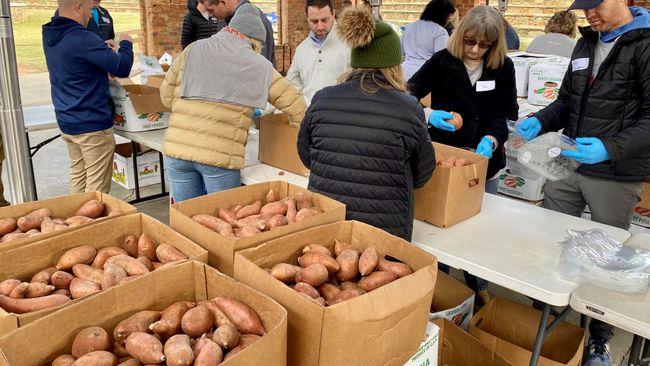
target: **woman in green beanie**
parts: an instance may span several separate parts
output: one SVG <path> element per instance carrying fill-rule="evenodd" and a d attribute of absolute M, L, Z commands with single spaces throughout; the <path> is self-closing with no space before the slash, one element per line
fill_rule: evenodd
<path fill-rule="evenodd" d="M 302 161 L 310 170 L 309 189 L 347 204 L 347 219 L 362 221 L 410 241 L 413 221 L 413 189 L 423 186 L 430 178 L 435 167 L 435 157 L 427 130 L 423 109 L 418 100 L 406 92 L 401 65 L 402 59 L 400 39 L 389 24 L 374 20 L 368 8 L 349 7 L 338 18 L 340 35 L 351 47 L 351 71 L 341 76 L 338 85 L 325 88 L 316 93 L 302 123 L 298 138 L 298 151 Z"/>

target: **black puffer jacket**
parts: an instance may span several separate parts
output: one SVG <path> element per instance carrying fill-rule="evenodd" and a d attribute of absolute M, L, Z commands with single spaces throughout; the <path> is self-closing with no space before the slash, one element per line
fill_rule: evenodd
<path fill-rule="evenodd" d="M 214 34 L 218 33 L 222 28 L 226 26 L 225 22 L 211 16 L 209 20 L 204 17 L 197 8 L 198 2 L 197 0 L 188 0 L 188 11 L 183 19 L 183 23 L 181 39 L 181 45 L 183 50 L 190 44 L 198 40 L 208 38 Z"/>
<path fill-rule="evenodd" d="M 514 65 L 508 57 L 502 66 L 495 70 L 485 67 L 476 88 L 472 86 L 463 62 L 444 49 L 434 54 L 408 82 L 409 91 L 420 100 L 431 92 L 431 108 L 435 110 L 454 111 L 463 117 L 463 126 L 457 132 L 451 133 L 431 127 L 429 132 L 433 141 L 457 147 L 475 149 L 484 136 L 491 135 L 497 139 L 499 146 L 489 161 L 488 180 L 505 166 L 505 151 L 503 147 L 508 136 L 507 119 L 516 120 L 518 112 Z M 477 91 L 479 84 L 486 91 Z"/>
<path fill-rule="evenodd" d="M 564 134 L 570 137 L 595 137 L 602 140 L 610 156 L 611 160 L 596 164 L 583 164 L 577 169 L 580 173 L 594 177 L 619 181 L 639 182 L 650 180 L 650 29 L 642 29 L 630 31 L 619 38 L 608 56 L 603 62 L 594 81 L 590 83 L 590 79 L 598 33 L 587 27 L 579 29 L 583 36 L 578 42 L 573 52 L 572 61 L 564 78 L 557 100 L 535 115 L 541 122 L 545 131 L 556 131 L 564 128 Z M 574 71 L 572 66 L 575 60 L 589 58 L 589 67 Z M 575 64 L 583 64 L 578 60 Z"/>
<path fill-rule="evenodd" d="M 430 178 L 435 167 L 435 157 L 424 119 L 423 109 L 416 99 L 406 93 L 382 88 L 372 95 L 361 91 L 361 78 L 357 77 L 342 84 L 326 88 L 316 93 L 302 123 L 298 139 L 298 151 L 302 161 L 311 171 L 309 182 L 310 190 L 327 195 L 347 205 L 347 219 L 362 221 L 410 241 L 413 221 L 413 189 L 423 186 Z M 380 75 L 376 74 L 376 79 L 385 80 Z M 373 85 L 367 76 L 366 83 Z"/>

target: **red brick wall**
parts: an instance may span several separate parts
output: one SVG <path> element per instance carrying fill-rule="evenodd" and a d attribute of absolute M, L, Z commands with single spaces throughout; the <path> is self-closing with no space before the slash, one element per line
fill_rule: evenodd
<path fill-rule="evenodd" d="M 456 7 L 458 10 L 461 17 L 463 16 L 470 10 L 474 7 L 478 5 L 485 5 L 485 0 L 456 0 Z"/>
<path fill-rule="evenodd" d="M 175 53 L 180 51 L 180 39 L 182 24 L 182 19 L 187 11 L 187 0 L 140 0 L 141 16 L 142 39 L 141 44 L 143 52 L 149 55 L 154 55 L 159 57 L 165 52 Z"/>
<path fill-rule="evenodd" d="M 650 1 L 646 0 L 634 0 L 630 2 L 632 2 L 634 6 L 636 6 L 650 8 Z"/>

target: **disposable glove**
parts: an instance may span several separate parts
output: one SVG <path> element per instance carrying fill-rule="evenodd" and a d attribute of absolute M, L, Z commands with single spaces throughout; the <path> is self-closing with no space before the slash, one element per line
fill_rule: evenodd
<path fill-rule="evenodd" d="M 444 120 L 448 120 L 453 119 L 453 115 L 445 111 L 433 110 L 429 116 L 428 123 L 434 127 L 438 129 L 443 130 L 449 132 L 455 132 L 455 127 L 449 123 Z"/>
<path fill-rule="evenodd" d="M 602 141 L 597 138 L 589 137 L 591 138 L 578 138 L 576 139 L 578 151 L 565 150 L 561 151 L 564 156 L 575 160 L 583 164 L 596 164 L 605 161 L 610 160 L 609 154 Z"/>
<path fill-rule="evenodd" d="M 492 157 L 493 149 L 494 146 L 492 140 L 486 136 L 484 136 L 479 143 L 476 149 L 476 153 L 485 157 L 489 159 Z"/>
<path fill-rule="evenodd" d="M 252 118 L 255 119 L 262 117 L 262 113 L 261 109 L 257 108 L 256 108 L 253 114 Z"/>
<path fill-rule="evenodd" d="M 538 118 L 534 117 L 530 117 L 517 125 L 516 129 L 519 134 L 527 141 L 531 140 L 537 136 L 541 130 L 541 123 Z"/>

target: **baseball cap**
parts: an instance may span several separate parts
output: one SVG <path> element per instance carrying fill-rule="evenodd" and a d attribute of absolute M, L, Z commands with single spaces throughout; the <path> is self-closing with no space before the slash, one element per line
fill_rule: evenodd
<path fill-rule="evenodd" d="M 603 2 L 603 0 L 575 0 L 572 4 L 567 10 L 567 11 L 579 9 L 584 9 L 582 10 L 591 9 L 597 7 L 599 4 Z"/>

